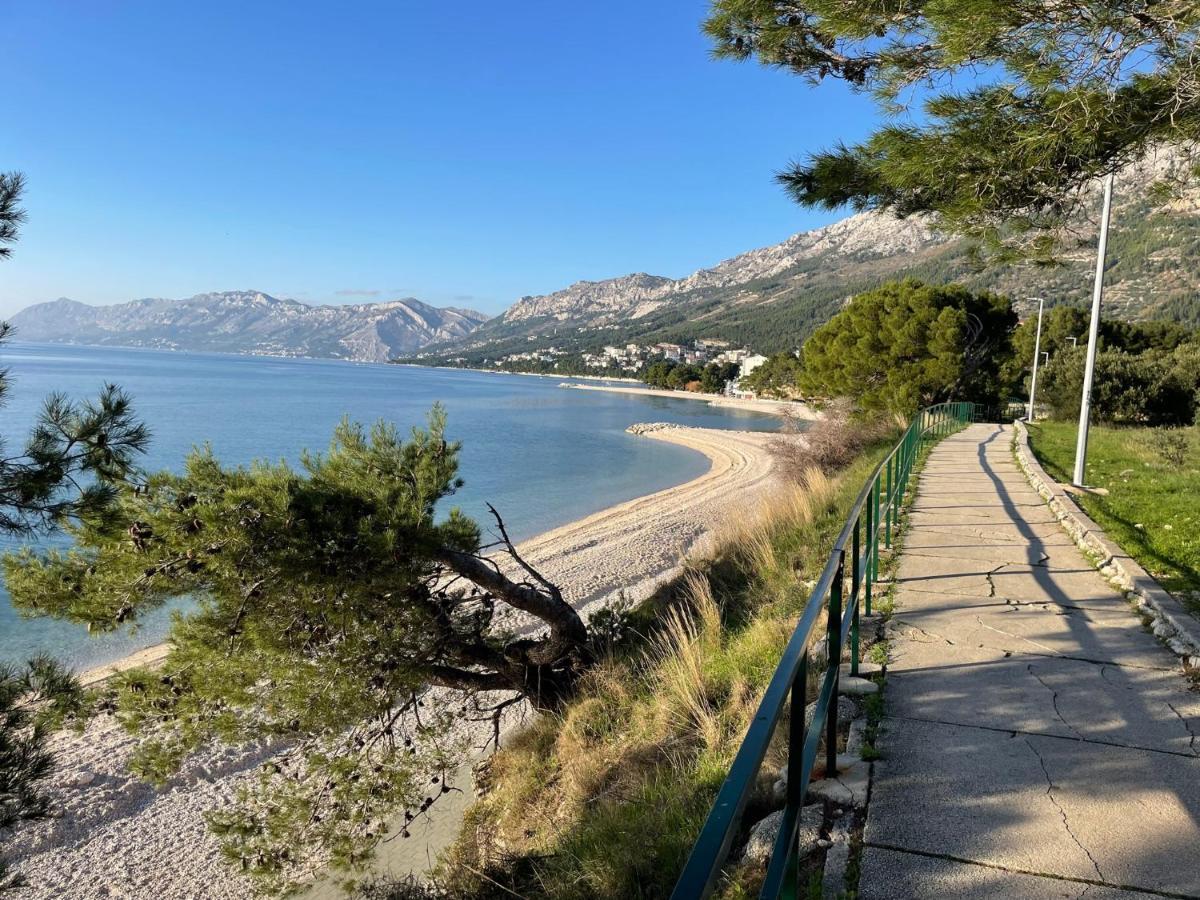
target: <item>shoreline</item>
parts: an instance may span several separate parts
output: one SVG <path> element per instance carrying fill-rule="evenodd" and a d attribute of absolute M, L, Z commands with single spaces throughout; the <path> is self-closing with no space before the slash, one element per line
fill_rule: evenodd
<path fill-rule="evenodd" d="M 72 894 L 158 900 L 202 894 L 214 898 L 250 898 L 249 882 L 224 864 L 217 844 L 204 825 L 204 811 L 230 802 L 239 783 L 273 754 L 269 746 L 217 747 L 196 754 L 161 792 L 129 775 L 124 763 L 138 742 L 108 717 L 94 719 L 82 733 L 60 733 L 51 740 L 59 764 L 47 787 L 61 815 L 17 830 L 7 842 L 5 856 L 30 884 L 13 895 L 19 898 L 49 898 Z M 691 481 L 615 505 L 522 542 L 517 546 L 524 557 L 562 587 L 565 598 L 585 616 L 622 593 L 636 601 L 649 596 L 662 582 L 676 576 L 688 556 L 702 551 L 710 535 L 738 508 L 751 505 L 774 485 L 769 445 L 775 434 L 675 426 L 644 432 L 641 439 L 665 441 L 703 452 L 710 460 L 709 470 Z M 427 871 L 430 858 L 457 835 L 462 808 L 432 821 L 416 840 L 381 845 L 373 872 L 398 875 Z M 121 669 L 162 660 L 167 648 L 159 644 L 85 673 L 95 681 Z M 314 896 L 341 896 L 326 879 L 319 879 L 307 892 Z"/>
<path fill-rule="evenodd" d="M 783 416 L 792 416 L 803 421 L 815 421 L 821 417 L 821 413 L 803 402 L 754 398 L 736 398 L 723 395 L 684 391 L 676 391 L 646 387 L 627 387 L 611 385 L 571 384 L 560 384 L 563 389 L 594 391 L 682 400 L 706 401 L 710 406 L 728 409 L 734 409 Z"/>

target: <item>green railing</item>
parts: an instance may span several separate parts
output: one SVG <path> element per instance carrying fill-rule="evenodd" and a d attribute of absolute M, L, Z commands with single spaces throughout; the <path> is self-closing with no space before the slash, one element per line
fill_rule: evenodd
<path fill-rule="evenodd" d="M 708 897 L 716 885 L 734 839 L 742 829 L 742 814 L 755 788 L 757 777 L 783 710 L 789 702 L 787 784 L 783 820 L 771 855 L 760 898 L 797 897 L 797 829 L 807 786 L 817 758 L 823 729 L 825 736 L 826 772 L 836 772 L 839 669 L 848 638 L 851 676 L 858 673 L 860 604 L 864 615 L 871 615 L 873 586 L 878 579 L 880 546 L 891 548 L 897 517 L 913 467 L 925 441 L 936 441 L 971 422 L 981 413 L 973 403 L 956 402 L 927 407 L 911 422 L 899 442 L 873 472 L 859 494 L 783 654 L 673 892 L 672 900 L 697 900 Z M 821 611 L 827 607 L 827 663 L 820 678 L 812 729 L 808 733 L 805 725 L 810 645 Z"/>

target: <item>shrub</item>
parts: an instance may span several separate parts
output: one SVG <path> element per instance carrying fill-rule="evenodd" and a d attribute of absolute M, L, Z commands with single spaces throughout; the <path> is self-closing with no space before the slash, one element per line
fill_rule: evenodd
<path fill-rule="evenodd" d="M 1160 427 L 1149 431 L 1147 435 L 1147 441 L 1151 449 L 1167 464 L 1178 467 L 1185 465 L 1190 449 L 1190 441 L 1187 432 L 1180 428 L 1168 428 Z"/>
<path fill-rule="evenodd" d="M 1136 355 L 1119 350 L 1098 352 L 1093 382 L 1092 409 L 1097 422 L 1121 425 L 1173 426 L 1190 424 L 1196 414 L 1197 390 L 1200 386 L 1200 348 L 1193 344 L 1181 346 L 1172 351 L 1150 350 Z M 1082 387 L 1086 349 L 1081 346 L 1056 354 L 1042 371 L 1040 395 L 1050 406 L 1053 418 L 1068 420 L 1078 415 Z"/>
<path fill-rule="evenodd" d="M 834 474 L 847 466 L 860 455 L 864 448 L 886 436 L 895 427 L 887 417 L 879 416 L 868 418 L 856 415 L 853 403 L 843 398 L 832 402 L 825 408 L 823 417 L 802 430 L 800 423 L 793 418 L 789 418 L 779 436 L 769 444 L 777 469 L 788 480 L 797 483 L 804 483 L 810 470 L 817 469 L 826 475 Z"/>

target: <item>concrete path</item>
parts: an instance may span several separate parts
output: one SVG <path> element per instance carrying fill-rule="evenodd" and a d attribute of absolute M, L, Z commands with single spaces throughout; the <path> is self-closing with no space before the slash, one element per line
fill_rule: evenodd
<path fill-rule="evenodd" d="M 980 423 L 936 445 L 922 474 L 900 560 L 884 720 L 868 815 L 860 886 L 862 898 L 951 897 L 1079 898 L 1200 897 L 1200 698 L 1181 673 L 1177 659 L 1146 631 L 1128 603 L 1088 564 L 1018 469 L 1011 454 L 1011 430 Z"/>

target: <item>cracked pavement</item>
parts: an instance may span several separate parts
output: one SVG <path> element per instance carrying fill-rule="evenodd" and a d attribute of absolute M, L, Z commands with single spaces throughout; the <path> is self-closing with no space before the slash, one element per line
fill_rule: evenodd
<path fill-rule="evenodd" d="M 1010 429 L 980 423 L 934 446 L 920 478 L 898 566 L 885 710 L 865 832 L 860 885 L 862 898 L 939 897 L 1060 897 L 1067 898 L 1200 897 L 1200 695 L 1182 675 L 1177 658 L 1148 633 L 1130 605 L 1087 562 L 1012 460 Z"/>

